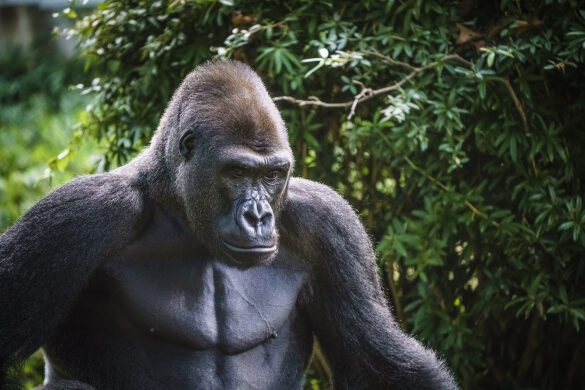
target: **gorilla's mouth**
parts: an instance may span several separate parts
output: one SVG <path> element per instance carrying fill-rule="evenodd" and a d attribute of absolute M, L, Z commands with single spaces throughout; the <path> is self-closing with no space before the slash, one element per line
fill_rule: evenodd
<path fill-rule="evenodd" d="M 270 246 L 261 246 L 263 245 L 245 247 L 234 244 L 231 244 L 224 240 L 221 240 L 226 248 L 235 253 L 248 254 L 260 254 L 264 255 L 273 253 L 277 247 L 275 244 Z"/>
<path fill-rule="evenodd" d="M 275 244 L 269 246 L 265 245 L 243 246 L 236 244 L 229 243 L 222 239 L 222 243 L 224 248 L 223 252 L 237 267 L 244 268 L 259 264 L 268 262 L 277 251 L 277 245 Z"/>

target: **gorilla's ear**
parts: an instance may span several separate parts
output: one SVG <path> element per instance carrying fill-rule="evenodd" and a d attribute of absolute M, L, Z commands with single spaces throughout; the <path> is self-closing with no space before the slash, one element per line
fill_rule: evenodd
<path fill-rule="evenodd" d="M 195 138 L 196 140 L 195 134 L 193 130 L 189 130 L 183 134 L 180 139 L 179 144 L 179 150 L 181 154 L 185 159 L 189 157 L 193 148 L 194 148 L 195 144 Z"/>

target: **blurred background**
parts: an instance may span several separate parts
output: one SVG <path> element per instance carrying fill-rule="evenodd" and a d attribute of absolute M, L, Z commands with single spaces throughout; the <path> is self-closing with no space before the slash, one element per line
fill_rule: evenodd
<path fill-rule="evenodd" d="M 583 207 L 585 160 L 585 8 L 576 0 L 347 1 L 127 0 L 72 2 L 57 0 L 0 0 L 0 232 L 4 230 L 44 195 L 77 175 L 108 170 L 129 160 L 147 144 L 169 98 L 184 76 L 198 64 L 215 57 L 233 58 L 250 64 L 261 75 L 283 114 L 297 161 L 294 174 L 334 186 L 356 208 L 376 247 L 381 280 L 400 326 L 444 357 L 463 389 L 585 389 L 585 211 Z M 317 347 L 305 382 L 306 389 L 330 389 L 329 370 Z M 16 370 L 24 389 L 42 383 L 42 355 L 40 350 Z M 333 109 L 325 103 L 344 103 Z"/>

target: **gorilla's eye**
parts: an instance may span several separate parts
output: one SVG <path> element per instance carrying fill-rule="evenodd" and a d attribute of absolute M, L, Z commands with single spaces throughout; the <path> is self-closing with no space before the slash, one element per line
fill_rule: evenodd
<path fill-rule="evenodd" d="M 273 169 L 271 170 L 264 176 L 268 179 L 273 180 L 277 179 L 281 177 L 283 173 L 280 169 Z"/>
<path fill-rule="evenodd" d="M 246 176 L 247 175 L 247 171 L 246 168 L 237 166 L 230 168 L 229 173 L 230 177 L 235 178 L 241 178 Z"/>

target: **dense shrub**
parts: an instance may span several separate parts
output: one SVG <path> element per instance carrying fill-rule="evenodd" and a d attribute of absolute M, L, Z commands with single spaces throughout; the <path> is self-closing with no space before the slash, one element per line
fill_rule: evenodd
<path fill-rule="evenodd" d="M 252 65 L 263 77 L 274 96 L 291 96 L 277 101 L 287 123 L 298 163 L 296 174 L 327 183 L 340 191 L 359 211 L 377 246 L 381 274 L 401 325 L 446 358 L 464 388 L 575 388 L 585 385 L 585 339 L 582 328 L 585 320 L 585 211 L 583 205 L 585 169 L 585 14 L 576 0 L 406 1 L 191 1 L 107 0 L 92 14 L 79 21 L 76 30 L 95 80 L 85 89 L 97 97 L 84 124 L 85 134 L 108 140 L 107 167 L 127 161 L 147 143 L 175 86 L 196 65 L 215 56 L 236 58 Z M 326 107 L 323 102 L 345 103 L 336 108 Z"/>
<path fill-rule="evenodd" d="M 87 99 L 80 99 L 79 93 L 71 89 L 71 85 L 84 81 L 83 64 L 77 60 L 67 59 L 51 59 L 50 50 L 34 48 L 26 51 L 14 47 L 0 53 L 0 231 L 1 233 L 29 208 L 52 189 L 78 175 L 92 169 L 89 153 L 96 153 L 95 142 L 90 145 L 75 144 L 78 153 L 75 159 L 71 159 L 69 149 L 63 150 L 74 133 L 73 128 L 83 115 Z M 64 169 L 67 162 L 72 162 L 65 171 Z"/>

